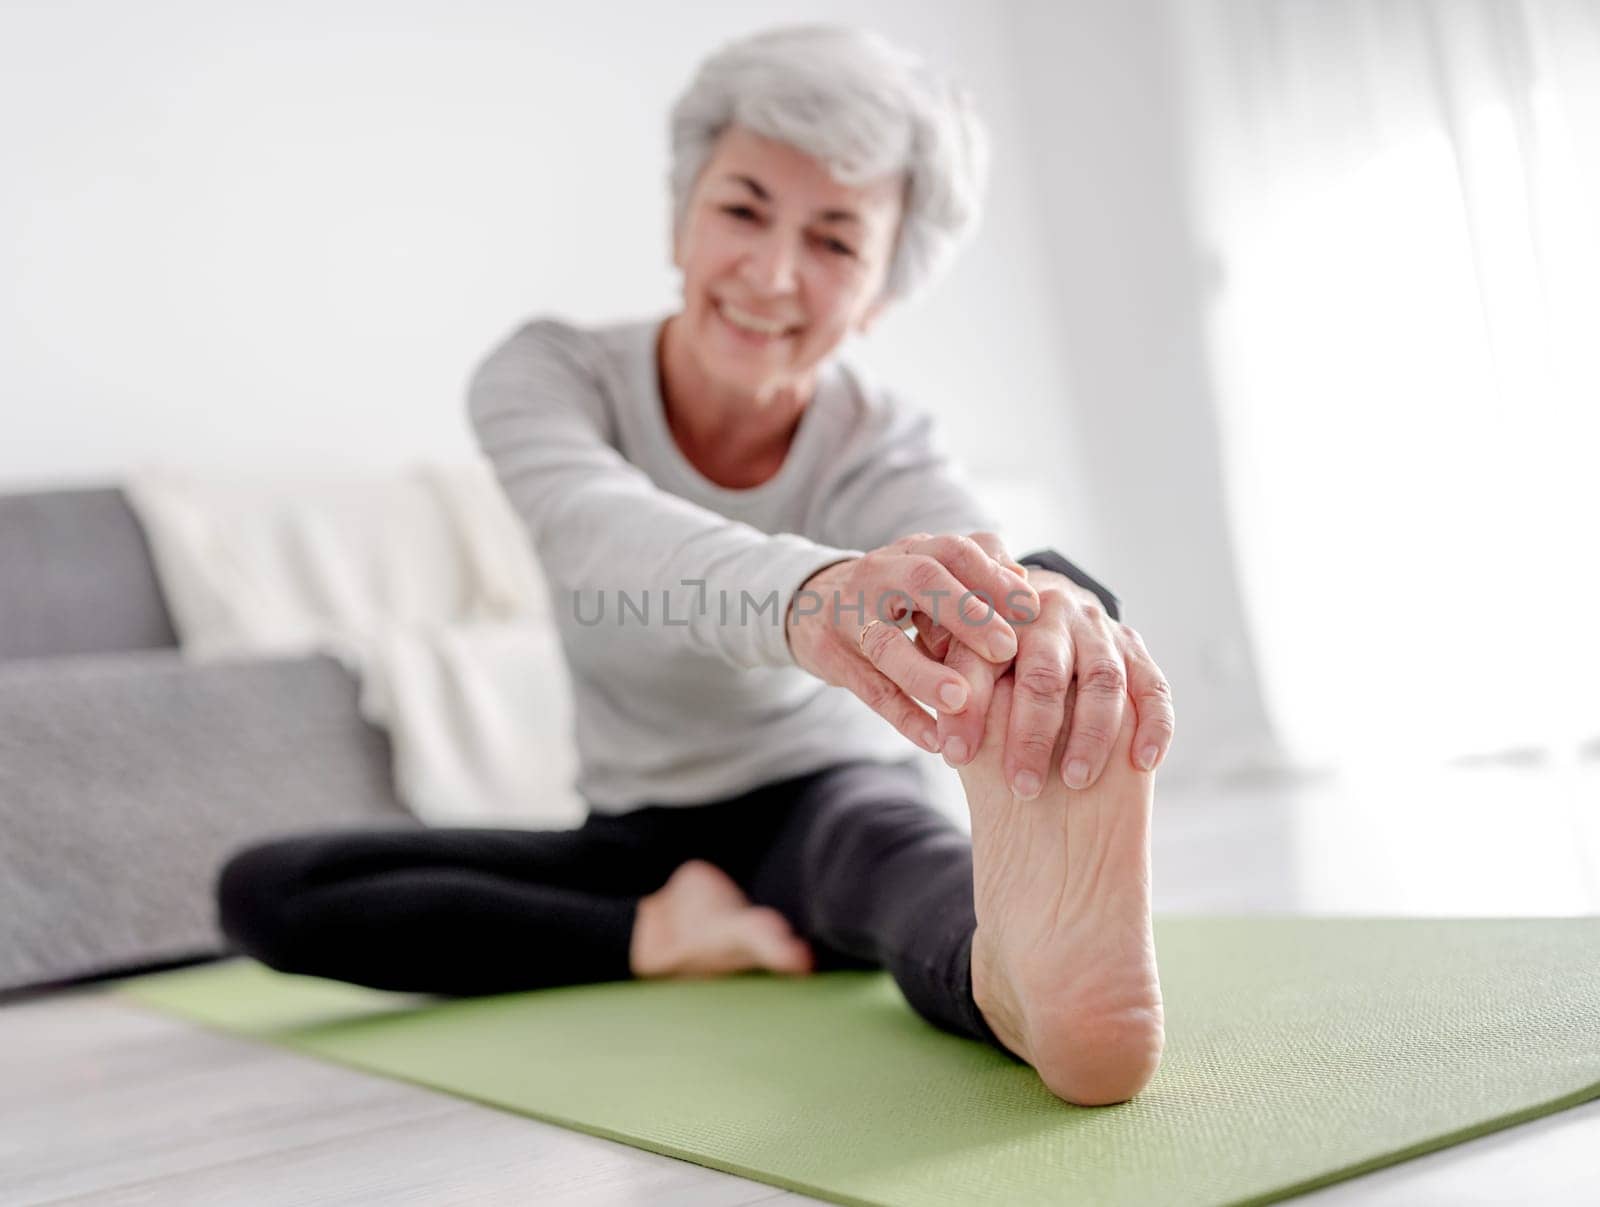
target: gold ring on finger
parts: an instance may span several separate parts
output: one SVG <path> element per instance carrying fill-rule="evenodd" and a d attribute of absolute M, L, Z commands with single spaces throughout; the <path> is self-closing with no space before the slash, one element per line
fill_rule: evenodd
<path fill-rule="evenodd" d="M 864 624 L 858 634 L 858 643 L 865 654 L 864 644 L 867 632 L 875 624 L 891 624 L 905 635 L 914 626 L 914 615 L 908 611 L 906 616 L 898 621 L 886 620 L 882 617 L 878 617 Z"/>
<path fill-rule="evenodd" d="M 875 618 L 865 623 L 861 628 L 858 634 L 858 646 L 863 654 L 865 654 L 865 643 L 868 631 L 875 625 L 887 623 L 881 617 Z"/>

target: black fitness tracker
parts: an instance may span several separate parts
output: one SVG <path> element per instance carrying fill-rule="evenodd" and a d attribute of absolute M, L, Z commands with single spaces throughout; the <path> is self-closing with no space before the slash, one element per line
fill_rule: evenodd
<path fill-rule="evenodd" d="M 1017 561 L 1024 566 L 1035 566 L 1062 574 L 1078 585 L 1092 592 L 1098 597 L 1109 616 L 1120 623 L 1120 603 L 1117 597 L 1107 588 L 1054 549 L 1047 549 L 1027 554 Z"/>

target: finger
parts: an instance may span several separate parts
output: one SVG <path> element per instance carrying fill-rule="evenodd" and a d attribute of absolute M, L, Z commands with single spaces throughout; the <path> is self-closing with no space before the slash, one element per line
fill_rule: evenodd
<path fill-rule="evenodd" d="M 1175 715 L 1169 683 L 1149 654 L 1138 632 L 1123 626 L 1123 649 L 1130 680 L 1130 692 L 1136 709 L 1138 724 L 1133 746 L 1135 765 L 1146 771 L 1152 770 L 1163 760 L 1170 749 L 1175 731 Z"/>
<path fill-rule="evenodd" d="M 917 612 L 914 617 L 917 638 L 929 656 L 943 662 L 952 643 L 949 631 L 925 613 Z"/>
<path fill-rule="evenodd" d="M 991 701 L 992 718 L 986 723 L 982 748 L 1002 750 L 1004 737 L 1008 730 L 1010 714 L 1014 701 L 1015 680 L 1008 667 L 995 681 Z"/>
<path fill-rule="evenodd" d="M 1023 801 L 1037 798 L 1054 769 L 1052 759 L 1065 723 L 1066 700 L 1073 673 L 1073 644 L 1066 601 L 1059 595 L 1047 594 L 1039 624 L 1026 628 L 1020 636 L 1021 647 L 1013 667 L 1014 693 L 1006 743 L 1004 775 L 1014 795 Z"/>
<path fill-rule="evenodd" d="M 868 627 L 861 642 L 861 652 L 872 667 L 908 696 L 934 709 L 959 710 L 967 706 L 970 693 L 967 681 L 959 674 L 945 666 L 942 660 L 933 660 L 893 624 L 883 623 Z M 935 734 L 932 750 L 938 751 Z"/>
<path fill-rule="evenodd" d="M 996 533 L 979 533 L 969 537 L 951 533 L 927 537 L 911 542 L 907 552 L 932 555 L 970 589 L 982 592 L 997 613 L 1006 620 L 1030 620 L 1037 615 L 1039 603 L 1037 592 L 1028 579 L 1025 568 L 1015 567 Z M 949 625 L 950 621 L 935 611 L 934 619 Z M 992 550 L 997 550 L 1004 560 L 998 560 Z"/>
<path fill-rule="evenodd" d="M 930 753 L 938 753 L 937 731 L 933 718 L 890 679 L 860 658 L 853 658 L 853 667 L 844 673 L 844 685 L 911 742 Z M 891 626 L 874 626 L 874 633 Z M 894 640 L 910 645 L 904 638 L 896 636 Z"/>
<path fill-rule="evenodd" d="M 994 685 L 998 677 L 1009 670 L 1011 663 L 997 663 L 976 654 L 969 648 L 952 640 L 948 644 L 944 660 L 945 665 L 961 674 L 971 688 L 971 697 L 966 708 L 959 711 L 940 710 L 936 714 L 939 746 L 947 764 L 953 767 L 965 766 L 973 760 L 982 744 L 992 705 Z"/>
<path fill-rule="evenodd" d="M 1128 705 L 1127 671 L 1122 656 L 1100 626 L 1079 625 L 1074 627 L 1077 689 L 1076 710 L 1066 751 L 1061 761 L 1060 772 L 1064 784 L 1073 789 L 1085 788 L 1097 780 L 1108 763 Z"/>
<path fill-rule="evenodd" d="M 997 679 L 1008 671 L 1008 666 L 992 662 L 975 654 L 967 647 L 952 643 L 945 660 L 946 666 L 960 673 L 970 686 L 971 696 L 965 709 L 958 712 L 939 711 L 937 715 L 937 734 L 940 750 L 948 766 L 964 767 L 975 757 L 983 742 Z"/>
<path fill-rule="evenodd" d="M 948 766 L 961 767 L 974 760 L 981 745 L 991 709 L 996 678 L 1007 669 L 1006 665 L 978 657 L 966 647 L 947 641 L 943 654 L 946 665 L 962 673 L 972 687 L 972 698 L 967 708 L 957 713 L 941 711 L 936 714 L 940 749 Z M 992 559 L 1010 569 L 1025 582 L 1026 570 L 1010 556 L 1001 537 L 994 532 L 978 531 L 968 534 Z"/>
<path fill-rule="evenodd" d="M 1037 596 L 1037 591 L 1028 579 L 1027 568 L 1018 563 L 1011 555 L 997 533 L 980 531 L 969 534 L 970 538 L 986 550 L 993 559 L 1010 570 L 1029 585 Z"/>
<path fill-rule="evenodd" d="M 949 630 L 953 639 L 996 662 L 1008 661 L 1016 652 L 1016 633 L 993 605 L 995 597 L 980 587 L 971 588 L 954 574 L 933 553 L 884 550 L 867 555 L 873 559 L 869 580 L 876 603 L 873 615 L 889 615 L 897 603 L 923 611 Z M 937 545 L 947 538 L 931 537 L 924 543 L 929 548 L 939 547 L 949 556 L 948 546 Z M 964 542 L 991 568 L 995 565 L 972 542 Z"/>
<path fill-rule="evenodd" d="M 1007 620 L 1031 621 L 1038 613 L 1038 592 L 1027 576 L 1027 569 L 1012 560 L 999 536 L 991 531 L 977 531 L 971 536 L 952 534 L 930 538 L 950 545 L 950 553 L 959 563 L 953 563 L 945 557 L 940 558 L 970 587 L 982 587 L 994 602 L 995 610 Z"/>

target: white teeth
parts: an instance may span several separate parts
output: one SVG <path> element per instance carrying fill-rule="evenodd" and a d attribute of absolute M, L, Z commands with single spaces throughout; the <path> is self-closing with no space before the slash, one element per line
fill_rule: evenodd
<path fill-rule="evenodd" d="M 741 311 L 729 304 L 723 302 L 719 308 L 724 317 L 737 326 L 756 333 L 769 336 L 784 335 L 789 329 L 780 324 L 771 323 Z"/>

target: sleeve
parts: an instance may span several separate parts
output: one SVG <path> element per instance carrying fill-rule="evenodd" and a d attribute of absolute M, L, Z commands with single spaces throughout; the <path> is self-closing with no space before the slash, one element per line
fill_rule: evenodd
<path fill-rule="evenodd" d="M 1076 584 L 1096 595 L 1112 620 L 1121 621 L 1122 617 L 1121 602 L 1112 591 L 1053 548 L 1047 548 L 1029 553 L 1018 559 L 1019 564 L 1037 566 L 1063 575 Z"/>
<path fill-rule="evenodd" d="M 826 546 L 796 534 L 768 534 L 662 490 L 608 441 L 606 412 L 598 372 L 566 325 L 547 319 L 527 323 L 494 349 L 471 375 L 467 406 L 476 439 L 530 538 L 558 606 L 570 607 L 574 592 L 581 592 L 588 611 L 597 590 L 645 591 L 653 598 L 670 589 L 673 618 L 647 627 L 666 649 L 690 649 L 747 669 L 795 666 L 784 622 L 794 594 L 819 568 L 860 554 L 858 549 Z"/>
<path fill-rule="evenodd" d="M 891 403 L 872 437 L 829 495 L 822 531 L 827 540 L 861 549 L 875 549 L 914 532 L 969 534 L 976 531 L 1002 532 L 998 516 L 979 500 L 966 475 L 947 452 L 942 428 L 932 413 Z"/>

